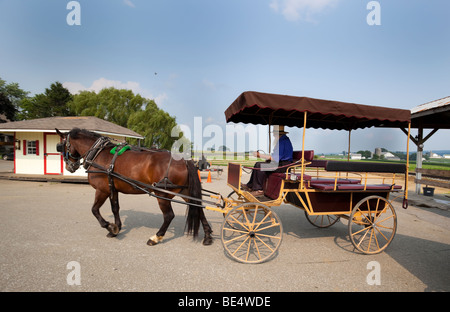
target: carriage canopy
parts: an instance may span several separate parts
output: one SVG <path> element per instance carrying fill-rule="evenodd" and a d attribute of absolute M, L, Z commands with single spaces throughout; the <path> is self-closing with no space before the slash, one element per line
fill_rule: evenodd
<path fill-rule="evenodd" d="M 226 122 L 260 124 L 267 125 L 283 125 L 293 127 L 303 127 L 305 112 L 307 112 L 307 127 L 328 129 L 345 130 L 351 130 L 360 128 L 377 127 L 385 127 L 390 128 L 407 127 L 411 119 L 411 114 L 410 110 L 399 109 L 350 103 L 335 101 L 275 94 L 248 91 L 242 93 L 228 108 L 225 112 Z"/>

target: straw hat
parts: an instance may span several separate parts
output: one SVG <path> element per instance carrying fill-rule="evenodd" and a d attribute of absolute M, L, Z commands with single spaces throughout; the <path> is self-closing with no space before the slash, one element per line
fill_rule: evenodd
<path fill-rule="evenodd" d="M 279 133 L 277 134 L 285 134 L 290 133 L 284 130 L 284 125 L 280 125 L 278 126 L 274 126 L 273 133 L 275 134 Z"/>

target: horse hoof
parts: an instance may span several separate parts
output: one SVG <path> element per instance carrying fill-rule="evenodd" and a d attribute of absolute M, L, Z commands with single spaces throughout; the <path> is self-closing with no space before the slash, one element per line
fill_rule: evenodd
<path fill-rule="evenodd" d="M 147 241 L 147 245 L 152 246 L 153 246 L 159 243 L 163 240 L 163 236 L 159 236 L 155 235 L 153 236 Z"/>
<path fill-rule="evenodd" d="M 109 232 L 108 236 L 109 234 L 113 235 L 108 237 L 112 237 L 116 236 L 119 232 L 119 228 L 116 224 L 110 223 L 109 225 L 108 223 L 107 229 Z"/>
<path fill-rule="evenodd" d="M 210 237 L 205 237 L 203 241 L 203 245 L 206 246 L 212 245 L 213 241 L 214 240 Z"/>
<path fill-rule="evenodd" d="M 111 238 L 113 238 L 117 236 L 117 234 L 108 233 L 106 236 L 106 237 Z"/>

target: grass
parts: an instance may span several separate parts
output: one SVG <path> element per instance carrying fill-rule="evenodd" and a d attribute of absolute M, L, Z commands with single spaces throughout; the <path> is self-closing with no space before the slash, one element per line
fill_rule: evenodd
<path fill-rule="evenodd" d="M 229 162 L 239 163 L 245 166 L 252 166 L 257 161 L 264 161 L 262 160 L 257 160 L 246 158 L 233 157 L 232 159 L 217 159 L 207 160 L 214 166 L 227 166 Z M 439 159 L 441 160 L 423 161 L 422 166 L 423 169 L 444 170 L 450 170 L 450 159 Z M 406 161 L 400 160 L 401 161 L 379 160 L 368 160 L 349 160 L 355 162 L 373 162 L 390 164 L 395 163 L 399 163 L 406 164 Z M 416 161 L 410 161 L 410 165 L 409 170 L 410 172 L 415 171 L 416 167 Z"/>
<path fill-rule="evenodd" d="M 422 166 L 423 169 L 444 170 L 450 170 L 450 160 L 446 159 L 448 160 L 427 161 L 423 161 Z M 352 160 L 350 161 L 365 162 L 369 162 L 388 163 L 386 164 L 393 163 L 397 163 L 406 164 L 406 161 L 400 160 L 400 161 L 378 160 Z M 409 171 L 414 171 L 416 168 L 416 161 L 410 161 L 409 164 Z"/>

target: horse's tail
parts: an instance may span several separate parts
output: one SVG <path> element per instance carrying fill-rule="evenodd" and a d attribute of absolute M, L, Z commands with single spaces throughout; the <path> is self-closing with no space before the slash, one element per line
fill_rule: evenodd
<path fill-rule="evenodd" d="M 193 160 L 188 160 L 190 161 L 186 161 L 187 165 L 188 175 L 188 181 L 189 185 L 188 188 L 190 197 L 202 199 L 202 189 L 198 174 L 197 168 L 194 165 Z M 198 234 L 200 223 L 200 213 L 203 208 L 198 206 L 192 205 L 188 205 L 188 208 L 186 224 L 188 234 L 192 234 L 195 238 Z M 201 201 L 190 200 L 190 203 L 201 205 Z"/>

